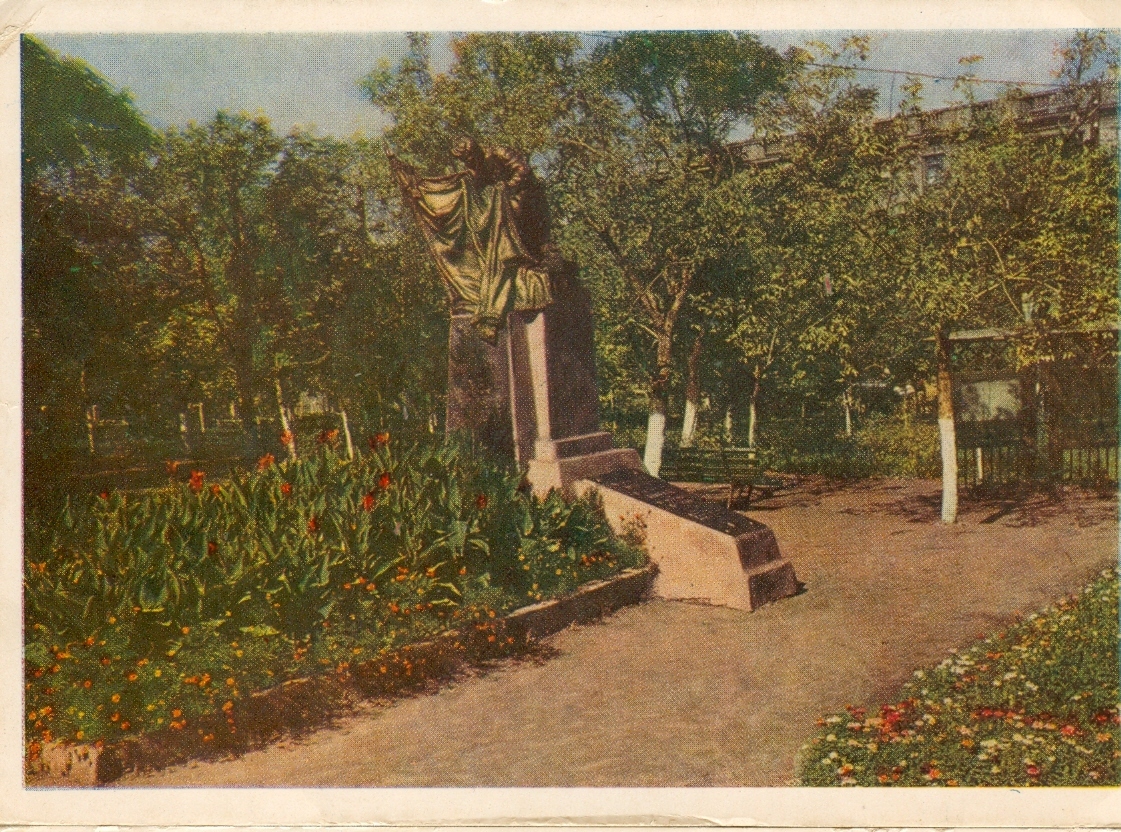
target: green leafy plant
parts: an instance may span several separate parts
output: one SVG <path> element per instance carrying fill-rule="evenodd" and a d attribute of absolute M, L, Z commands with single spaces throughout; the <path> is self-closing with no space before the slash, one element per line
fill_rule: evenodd
<path fill-rule="evenodd" d="M 382 433 L 370 439 L 370 450 L 351 461 L 340 457 L 327 445 L 301 462 L 278 464 L 267 455 L 254 470 L 211 484 L 199 470 L 187 482 L 142 492 L 105 492 L 86 503 L 67 504 L 55 523 L 28 536 L 25 562 L 26 696 L 30 741 L 114 739 L 137 731 L 179 726 L 197 714 L 228 708 L 231 715 L 238 698 L 287 678 L 366 659 L 463 623 L 567 592 L 645 560 L 640 548 L 613 537 L 600 507 L 592 498 L 567 502 L 555 493 L 540 501 L 522 489 L 520 474 L 459 444 L 426 443 L 400 448 Z"/>

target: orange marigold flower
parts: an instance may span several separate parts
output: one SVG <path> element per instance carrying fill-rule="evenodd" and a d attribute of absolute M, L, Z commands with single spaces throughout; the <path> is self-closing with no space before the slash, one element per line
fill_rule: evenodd
<path fill-rule="evenodd" d="M 91 688 L 93 682 L 89 679 L 85 679 L 82 684 L 83 688 L 87 689 Z"/>
<path fill-rule="evenodd" d="M 204 483 L 205 473 L 197 470 L 192 470 L 190 475 L 189 486 L 191 490 L 197 493 L 202 490 Z"/>
<path fill-rule="evenodd" d="M 130 729 L 130 722 L 126 720 L 122 722 L 120 726 L 121 730 L 126 731 Z"/>
<path fill-rule="evenodd" d="M 381 489 L 388 489 L 391 483 L 391 478 L 389 472 L 382 472 L 379 476 L 378 480 L 378 484 Z"/>
<path fill-rule="evenodd" d="M 102 490 L 99 495 L 100 499 L 108 501 L 110 495 L 108 490 Z"/>
<path fill-rule="evenodd" d="M 294 441 L 294 437 L 291 431 L 285 430 L 279 436 L 280 443 L 285 446 L 291 445 Z"/>
<path fill-rule="evenodd" d="M 210 490 L 213 496 L 218 496 L 221 492 L 221 487 L 216 484 L 212 484 Z"/>
<path fill-rule="evenodd" d="M 183 626 L 181 629 L 181 633 L 184 635 L 188 634 L 190 631 L 190 627 L 188 626 Z"/>
<path fill-rule="evenodd" d="M 181 709 L 176 708 L 172 710 L 172 716 L 175 718 L 181 717 L 182 713 Z"/>
<path fill-rule="evenodd" d="M 127 677 L 128 681 L 136 681 L 138 677 L 138 674 L 134 672 L 130 672 Z"/>
<path fill-rule="evenodd" d="M 181 463 L 177 460 L 170 460 L 165 463 L 167 472 L 171 476 L 175 476 Z"/>
<path fill-rule="evenodd" d="M 293 488 L 290 483 L 285 482 L 281 486 L 281 493 L 285 496 L 289 496 L 292 494 Z"/>
<path fill-rule="evenodd" d="M 309 533 L 315 533 L 319 528 L 319 524 L 317 516 L 312 516 L 309 520 L 307 525 Z"/>
<path fill-rule="evenodd" d="M 114 693 L 111 697 L 111 701 L 114 703 L 118 703 L 119 702 L 121 697 L 119 693 Z"/>
<path fill-rule="evenodd" d="M 264 471 L 273 465 L 275 461 L 275 457 L 270 453 L 267 453 L 259 459 L 257 465 L 257 471 Z"/>
<path fill-rule="evenodd" d="M 217 543 L 213 541 L 209 541 L 207 545 L 207 550 L 208 554 L 212 555 L 217 552 L 218 547 Z"/>

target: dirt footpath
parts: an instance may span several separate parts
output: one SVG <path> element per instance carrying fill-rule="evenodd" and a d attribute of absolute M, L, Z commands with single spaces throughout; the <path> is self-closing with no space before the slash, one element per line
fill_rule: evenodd
<path fill-rule="evenodd" d="M 892 697 L 915 668 L 940 661 L 948 651 L 1084 585 L 1101 569 L 1117 562 L 1117 502 L 1088 493 L 1010 502 L 963 500 L 961 520 L 951 528 L 937 523 L 938 491 L 935 482 L 877 481 L 844 486 L 818 484 L 758 503 L 748 514 L 771 525 L 806 591 L 753 613 L 693 604 L 654 601 L 621 611 L 601 624 L 567 630 L 549 641 L 555 653 L 548 661 L 512 663 L 431 694 L 380 706 L 370 703 L 332 727 L 228 761 L 194 764 L 118 781 L 121 786 L 758 786 L 790 783 L 796 754 L 820 715 L 854 704 L 871 708 Z"/>

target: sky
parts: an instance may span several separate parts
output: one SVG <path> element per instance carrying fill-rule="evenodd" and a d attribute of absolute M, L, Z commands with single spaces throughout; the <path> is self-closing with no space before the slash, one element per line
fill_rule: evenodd
<path fill-rule="evenodd" d="M 361 96 L 357 83 L 383 59 L 395 64 L 405 48 L 405 35 L 398 33 L 112 34 L 35 33 L 37 37 L 61 54 L 81 58 L 116 87 L 128 89 L 149 121 L 159 128 L 209 120 L 219 109 L 250 112 L 263 111 L 282 134 L 297 125 L 342 138 L 360 132 L 376 136 L 387 123 L 385 116 Z M 971 68 L 977 77 L 1048 84 L 1057 62 L 1053 51 L 1072 34 L 1067 30 L 894 30 L 873 32 L 874 48 L 862 68 L 905 70 L 952 77 L 960 72 L 959 58 L 973 54 L 984 58 Z M 815 39 L 836 42 L 844 33 L 795 30 L 755 32 L 763 42 L 780 50 Z M 879 88 L 881 115 L 898 103 L 903 76 L 862 71 L 859 80 Z M 952 101 L 952 81 L 925 80 L 925 107 L 941 107 Z M 449 65 L 448 34 L 437 34 L 433 41 L 436 70 Z M 982 85 L 982 91 L 994 95 L 1001 91 L 1000 85 Z"/>

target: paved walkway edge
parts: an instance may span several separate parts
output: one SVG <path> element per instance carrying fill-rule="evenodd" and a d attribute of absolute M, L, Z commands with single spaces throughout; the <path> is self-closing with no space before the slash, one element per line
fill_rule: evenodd
<path fill-rule="evenodd" d="M 294 679 L 251 695 L 237 706 L 237 724 L 250 727 L 240 735 L 226 726 L 227 713 L 203 714 L 188 731 L 160 731 L 101 746 L 58 742 L 47 745 L 27 775 L 27 786 L 94 786 L 114 781 L 127 771 L 160 769 L 196 758 L 246 752 L 289 730 L 310 727 L 363 699 L 395 696 L 420 689 L 428 682 L 445 680 L 469 665 L 514 654 L 535 640 L 550 636 L 576 623 L 589 623 L 628 605 L 639 603 L 649 594 L 658 568 L 651 562 L 643 567 L 625 570 L 612 578 L 585 584 L 570 595 L 520 608 L 501 618 L 448 631 L 431 640 L 402 646 L 392 653 L 350 668 L 347 672 Z"/>

